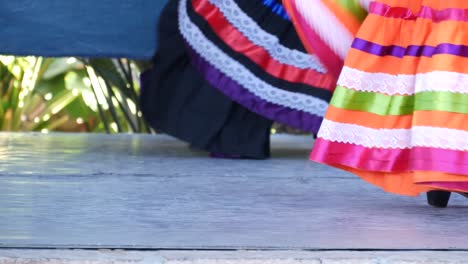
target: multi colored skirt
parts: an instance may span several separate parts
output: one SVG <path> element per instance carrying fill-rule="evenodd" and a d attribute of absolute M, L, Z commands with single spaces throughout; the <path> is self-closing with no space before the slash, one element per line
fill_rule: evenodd
<path fill-rule="evenodd" d="M 154 61 L 154 68 L 143 76 L 143 89 L 141 97 L 143 113 L 152 126 L 159 130 L 187 141 L 196 147 L 225 154 L 261 158 L 268 156 L 269 133 L 273 121 L 316 134 L 322 121 L 338 79 L 323 64 L 317 56 L 309 54 L 304 47 L 280 0 L 171 0 L 161 18 L 159 33 L 159 46 Z"/>
<path fill-rule="evenodd" d="M 415 195 L 432 190 L 468 192 L 468 0 L 377 0 L 370 4 L 369 13 L 352 44 L 352 48 L 348 54 L 334 94 L 311 155 L 312 160 L 331 165 L 351 172 L 389 192 L 405 195 Z"/>

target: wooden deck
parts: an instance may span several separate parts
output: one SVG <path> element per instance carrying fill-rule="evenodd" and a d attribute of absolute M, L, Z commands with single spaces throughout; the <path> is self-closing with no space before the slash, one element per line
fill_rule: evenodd
<path fill-rule="evenodd" d="M 310 137 L 278 136 L 273 137 L 273 158 L 265 161 L 239 160 L 218 160 L 207 158 L 205 153 L 190 151 L 185 144 L 166 136 L 140 135 L 24 134 L 0 134 L 0 248 L 104 248 L 159 249 L 246 249 L 344 250 L 377 249 L 382 250 L 409 249 L 468 250 L 468 237 L 466 233 L 466 217 L 468 213 L 468 200 L 455 196 L 448 209 L 435 209 L 425 205 L 425 198 L 401 197 L 387 194 L 349 174 L 307 161 L 308 152 L 313 143 Z"/>

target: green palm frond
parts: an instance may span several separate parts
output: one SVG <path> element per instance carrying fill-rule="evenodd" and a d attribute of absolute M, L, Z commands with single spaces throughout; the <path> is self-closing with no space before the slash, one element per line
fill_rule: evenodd
<path fill-rule="evenodd" d="M 90 59 L 23 57 L 0 56 L 0 129 L 10 131 L 78 131 L 115 133 L 119 132 L 148 133 L 150 129 L 142 117 L 138 102 L 139 84 L 138 79 L 139 69 L 135 62 L 123 59 Z"/>

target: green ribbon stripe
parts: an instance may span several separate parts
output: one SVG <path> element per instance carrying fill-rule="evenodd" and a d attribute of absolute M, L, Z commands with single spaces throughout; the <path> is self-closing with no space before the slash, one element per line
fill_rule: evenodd
<path fill-rule="evenodd" d="M 358 20 L 362 22 L 366 16 L 368 14 L 367 13 L 360 5 L 359 1 L 355 0 L 337 0 L 337 2 L 343 9 L 347 10 L 353 14 Z"/>
<path fill-rule="evenodd" d="M 402 115 L 411 114 L 415 111 L 441 111 L 468 114 L 468 94 L 464 94 L 448 92 L 422 92 L 409 96 L 396 95 L 392 96 L 377 93 L 357 91 L 338 86 L 335 91 L 330 104 L 338 108 L 368 112 L 380 115 Z"/>

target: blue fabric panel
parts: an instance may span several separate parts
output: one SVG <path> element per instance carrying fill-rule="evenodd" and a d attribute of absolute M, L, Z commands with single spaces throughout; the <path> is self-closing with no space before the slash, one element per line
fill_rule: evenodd
<path fill-rule="evenodd" d="M 0 54 L 48 56 L 116 57 L 125 57 L 146 59 L 152 56 L 156 47 L 156 26 L 160 12 L 168 0 L 13 0 L 0 0 Z"/>
<path fill-rule="evenodd" d="M 269 7 L 270 7 L 273 12 L 287 20 L 290 20 L 289 16 L 283 5 L 282 6 L 281 1 L 277 0 L 262 0 L 263 4 Z"/>

